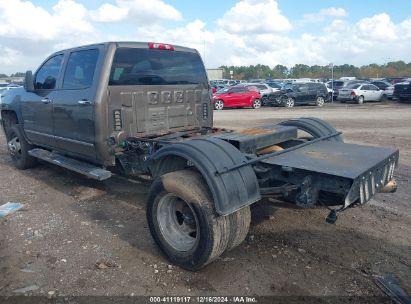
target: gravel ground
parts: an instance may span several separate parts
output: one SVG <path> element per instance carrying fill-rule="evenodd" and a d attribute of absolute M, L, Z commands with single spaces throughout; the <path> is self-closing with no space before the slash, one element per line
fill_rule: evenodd
<path fill-rule="evenodd" d="M 348 105 L 328 104 L 321 108 L 313 107 L 245 109 L 234 109 L 214 112 L 217 127 L 242 128 L 277 122 L 294 117 L 313 116 L 325 119 L 342 131 L 347 142 L 400 148 L 400 166 L 394 174 L 400 186 L 396 194 L 379 194 L 366 206 L 348 210 L 340 215 L 336 225 L 325 224 L 326 210 L 307 210 L 278 208 L 274 203 L 254 206 L 252 227 L 245 242 L 204 269 L 195 273 L 185 271 L 168 263 L 151 238 L 145 218 L 145 200 L 149 185 L 144 182 L 131 182 L 115 177 L 104 183 L 96 182 L 52 165 L 43 164 L 27 171 L 15 170 L 6 150 L 4 135 L 0 135 L 0 204 L 10 201 L 24 203 L 23 209 L 0 220 L 0 295 L 30 294 L 35 295 L 240 295 L 383 295 L 374 282 L 374 276 L 393 273 L 400 281 L 402 287 L 411 295 L 411 211 L 409 207 L 411 196 L 411 105 L 389 103 L 385 104 Z"/>

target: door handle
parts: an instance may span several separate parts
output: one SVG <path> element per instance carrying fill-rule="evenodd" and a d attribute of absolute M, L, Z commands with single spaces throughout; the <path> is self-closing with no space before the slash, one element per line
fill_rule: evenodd
<path fill-rule="evenodd" d="M 51 99 L 50 99 L 46 97 L 46 98 L 41 99 L 41 102 L 45 104 L 49 104 L 51 101 Z"/>
<path fill-rule="evenodd" d="M 78 104 L 83 105 L 90 105 L 91 103 L 91 101 L 84 99 L 81 100 L 80 101 L 79 99 Z"/>

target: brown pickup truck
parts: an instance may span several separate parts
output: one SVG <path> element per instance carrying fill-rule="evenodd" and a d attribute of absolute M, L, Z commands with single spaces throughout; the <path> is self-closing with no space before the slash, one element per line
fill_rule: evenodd
<path fill-rule="evenodd" d="M 74 48 L 57 52 L 48 57 L 33 75 L 31 71 L 26 72 L 24 88 L 12 89 L 2 96 L 1 117 L 9 151 L 15 166 L 20 169 L 28 169 L 41 160 L 55 164 L 97 180 L 105 180 L 118 173 L 128 177 L 149 176 L 152 180 L 147 203 L 147 220 L 154 239 L 169 259 L 177 265 L 190 270 L 197 270 L 242 242 L 247 234 L 250 222 L 250 205 L 265 198 L 282 198 L 302 208 L 324 207 L 330 209 L 327 221 L 334 224 L 338 211 L 364 204 L 378 192 L 391 192 L 396 190 L 393 173 L 398 163 L 399 150 L 343 143 L 342 135 L 326 122 L 316 118 L 302 118 L 236 131 L 213 127 L 212 95 L 202 60 L 196 50 L 167 44 L 134 42 L 110 42 Z"/>

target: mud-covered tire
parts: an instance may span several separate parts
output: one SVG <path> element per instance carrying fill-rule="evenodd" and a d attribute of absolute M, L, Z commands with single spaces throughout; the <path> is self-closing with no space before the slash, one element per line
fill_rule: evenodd
<path fill-rule="evenodd" d="M 34 148 L 33 146 L 28 143 L 22 134 L 21 129 L 20 131 L 19 125 L 16 124 L 11 126 L 7 133 L 7 144 L 10 155 L 14 165 L 18 169 L 22 170 L 34 167 L 36 164 L 36 159 L 28 154 L 28 150 L 29 151 Z"/>
<path fill-rule="evenodd" d="M 230 239 L 230 233 L 229 216 L 219 216 L 214 210 L 212 198 L 207 185 L 199 173 L 188 170 L 181 170 L 162 175 L 154 181 L 150 189 L 147 202 L 147 220 L 152 235 L 155 241 L 171 262 L 185 269 L 192 271 L 200 269 L 220 256 L 226 249 Z M 168 210 L 170 205 L 182 201 L 185 209 L 180 217 L 178 211 L 167 213 L 160 210 Z M 190 229 L 195 229 L 195 234 L 191 231 L 188 237 L 184 234 L 186 229 L 178 226 L 190 225 Z M 179 218 L 183 219 L 181 224 Z M 187 218 L 191 221 L 186 222 Z M 175 201 L 170 200 L 172 197 Z"/>
<path fill-rule="evenodd" d="M 307 117 L 305 118 L 301 118 L 293 119 L 286 121 L 280 123 L 280 125 L 297 127 L 298 129 L 306 132 L 310 134 L 313 138 L 317 138 L 329 135 L 337 132 L 335 128 L 325 121 L 317 118 L 311 117 Z M 343 137 L 340 135 L 329 138 L 328 140 L 331 141 L 343 142 Z"/>
<path fill-rule="evenodd" d="M 241 244 L 245 239 L 248 233 L 251 221 L 251 213 L 250 208 L 251 207 L 247 206 L 229 215 L 230 234 L 229 239 L 227 246 L 227 251 L 231 250 Z"/>

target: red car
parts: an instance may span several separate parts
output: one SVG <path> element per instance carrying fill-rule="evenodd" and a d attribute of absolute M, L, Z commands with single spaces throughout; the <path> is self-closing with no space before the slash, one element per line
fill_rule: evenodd
<path fill-rule="evenodd" d="M 214 107 L 217 111 L 227 107 L 251 107 L 256 109 L 261 107 L 261 96 L 259 92 L 256 88 L 249 86 L 250 87 L 242 86 L 234 86 L 218 92 L 213 96 Z"/>

